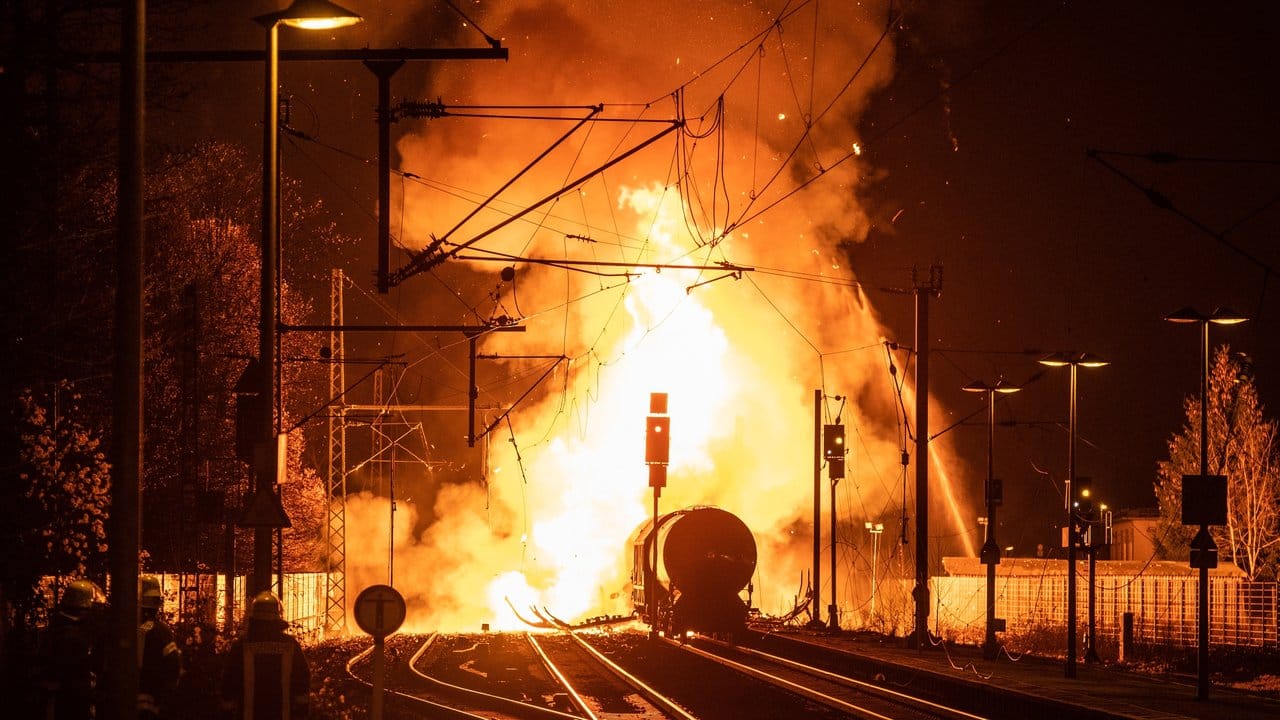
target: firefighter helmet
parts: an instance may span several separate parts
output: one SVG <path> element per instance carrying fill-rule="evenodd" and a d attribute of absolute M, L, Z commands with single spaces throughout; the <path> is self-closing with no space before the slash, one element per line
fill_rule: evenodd
<path fill-rule="evenodd" d="M 251 606 L 250 619 L 254 620 L 283 621 L 283 610 L 282 603 L 276 595 L 269 591 L 263 591 L 254 596 Z"/>
<path fill-rule="evenodd" d="M 159 578 L 154 575 L 144 575 L 139 578 L 139 607 L 146 609 L 161 609 L 164 603 L 161 586 Z"/>
<path fill-rule="evenodd" d="M 94 583 L 86 579 L 78 579 L 71 582 L 64 591 L 60 604 L 60 609 L 78 613 L 88 610 L 95 606 L 105 604 L 105 593 Z"/>

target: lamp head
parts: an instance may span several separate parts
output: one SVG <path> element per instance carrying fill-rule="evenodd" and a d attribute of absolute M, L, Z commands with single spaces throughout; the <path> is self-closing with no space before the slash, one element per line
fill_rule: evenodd
<path fill-rule="evenodd" d="M 1007 383 L 1002 377 L 993 384 L 989 384 L 982 380 L 976 380 L 966 385 L 961 389 L 967 392 L 980 393 L 992 392 L 1003 394 L 1011 394 L 1020 391 L 1020 387 Z"/>
<path fill-rule="evenodd" d="M 1075 364 L 1083 367 L 1090 368 L 1104 367 L 1110 364 L 1108 361 L 1096 355 L 1089 353 L 1079 353 L 1076 358 Z"/>
<path fill-rule="evenodd" d="M 296 0 L 287 8 L 275 13 L 271 13 L 257 17 L 256 21 L 268 27 L 276 23 L 307 30 L 318 30 L 339 28 L 357 24 L 363 20 L 362 16 L 327 0 Z"/>
<path fill-rule="evenodd" d="M 1063 367 L 1071 364 L 1070 354 L 1062 352 L 1056 352 L 1045 356 L 1038 361 L 1041 364 L 1050 367 Z"/>
<path fill-rule="evenodd" d="M 1249 320 L 1249 318 L 1226 307 L 1217 307 L 1209 317 L 1209 321 L 1215 324 L 1224 325 L 1230 325 L 1239 324 Z"/>
<path fill-rule="evenodd" d="M 1106 360 L 1092 353 L 1082 352 L 1056 352 L 1040 359 L 1039 363 L 1046 366 L 1053 367 L 1076 366 L 1092 368 L 1102 367 L 1111 364 Z"/>
<path fill-rule="evenodd" d="M 1165 316 L 1164 319 L 1169 322 L 1185 324 L 1202 322 L 1209 319 L 1193 307 L 1187 306 Z"/>

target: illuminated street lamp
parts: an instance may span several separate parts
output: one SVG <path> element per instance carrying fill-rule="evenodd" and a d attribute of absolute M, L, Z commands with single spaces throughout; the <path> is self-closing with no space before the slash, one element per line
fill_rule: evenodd
<path fill-rule="evenodd" d="M 1199 569 L 1197 633 L 1198 637 L 1197 668 L 1197 700 L 1207 700 L 1209 692 L 1209 647 L 1208 626 L 1209 604 L 1208 570 L 1211 562 L 1216 566 L 1216 547 L 1208 530 L 1208 517 L 1202 517 L 1192 551 L 1193 565 Z M 1201 328 L 1200 446 L 1200 473 L 1195 482 L 1199 485 L 1209 483 L 1208 464 L 1207 407 L 1209 355 L 1209 324 L 1233 325 L 1248 321 L 1247 317 L 1221 306 L 1207 316 L 1190 307 L 1186 307 L 1164 317 L 1166 321 L 1183 324 L 1198 323 Z M 1186 495 L 1189 476 L 1183 475 L 1183 499 L 1184 523 L 1188 522 Z M 1222 482 L 1220 507 L 1221 513 L 1225 515 L 1225 483 Z M 1199 511 L 1210 510 L 1202 507 Z M 1212 561 L 1208 560 L 1212 552 Z"/>
<path fill-rule="evenodd" d="M 1076 612 L 1076 549 L 1078 542 L 1073 494 L 1076 477 L 1077 411 L 1077 367 L 1095 368 L 1106 366 L 1108 362 L 1094 355 L 1087 353 L 1070 352 L 1066 353 L 1054 353 L 1043 358 L 1038 362 L 1049 367 L 1070 366 L 1069 440 L 1068 475 L 1064 500 L 1067 518 L 1067 620 L 1066 624 L 1067 648 L 1064 672 L 1066 678 L 1075 678 L 1077 661 Z"/>
<path fill-rule="evenodd" d="M 996 567 L 1000 562 L 1000 548 L 995 538 L 996 508 L 1002 501 L 1002 489 L 1000 483 L 994 479 L 994 453 L 995 399 L 998 394 L 1011 394 L 1021 389 L 1007 384 L 1001 378 L 994 385 L 978 380 L 963 387 L 963 391 L 986 394 L 988 402 L 988 421 L 987 471 L 985 483 L 986 515 L 984 544 L 981 551 L 981 561 L 986 567 L 986 622 L 983 655 L 985 659 L 994 659 L 998 653 L 999 647 L 996 637 L 996 632 L 1003 630 L 995 616 L 995 581 Z"/>
<path fill-rule="evenodd" d="M 287 9 L 253 18 L 266 30 L 266 55 L 264 89 L 260 314 L 259 379 L 259 423 L 257 435 L 261 448 L 255 455 L 255 496 L 258 502 L 250 501 L 250 507 L 262 507 L 262 499 L 274 494 L 278 480 L 276 454 L 269 451 L 277 446 L 274 408 L 277 322 L 276 313 L 276 280 L 279 248 L 278 67 L 278 29 L 280 25 L 315 30 L 343 27 L 361 22 L 361 16 L 325 0 L 296 0 Z M 271 526 L 259 523 L 255 526 L 253 581 L 248 589 L 250 595 L 269 588 L 271 571 Z"/>
<path fill-rule="evenodd" d="M 884 527 L 883 523 L 866 521 L 864 525 L 867 530 L 871 532 L 873 544 L 873 554 L 871 570 L 871 586 L 870 609 L 871 616 L 875 617 L 876 605 L 877 569 L 878 557 L 878 548 L 881 534 L 883 533 Z"/>

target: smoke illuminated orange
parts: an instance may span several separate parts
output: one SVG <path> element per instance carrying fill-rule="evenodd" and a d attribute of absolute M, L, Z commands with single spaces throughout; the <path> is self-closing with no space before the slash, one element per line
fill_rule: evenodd
<path fill-rule="evenodd" d="M 813 71 L 788 68 L 775 43 L 720 67 L 712 62 L 773 21 L 769 14 L 727 3 L 715 13 L 726 20 L 717 33 L 697 32 L 699 11 L 671 1 L 646 9 L 581 3 L 558 6 L 554 34 L 524 4 L 512 1 L 479 22 L 520 41 L 509 67 L 437 80 L 430 93 L 460 102 L 571 103 L 603 97 L 632 102 L 661 97 L 704 67 L 677 101 L 612 110 L 614 117 L 655 119 L 686 114 L 683 143 L 657 144 L 577 189 L 526 222 L 513 223 L 476 244 L 469 257 L 497 251 L 524 258 L 631 262 L 630 276 L 594 275 L 513 260 L 518 276 L 502 305 L 522 308 L 526 333 L 486 336 L 484 353 L 563 354 L 570 360 L 490 438 L 487 477 L 440 489 L 429 528 L 414 536 L 411 500 L 398 503 L 395 583 L 411 602 L 407 629 L 519 628 L 514 608 L 545 607 L 563 620 L 627 612 L 627 538 L 652 510 L 644 457 L 644 424 L 650 392 L 667 392 L 671 421 L 669 478 L 661 499 L 662 510 L 712 503 L 741 516 L 756 535 L 760 558 L 752 600 L 765 614 L 789 611 L 811 560 L 812 516 L 815 387 L 851 399 L 841 419 L 849 430 L 849 472 L 842 489 L 857 502 L 837 508 L 845 523 L 900 515 L 901 431 L 881 338 L 890 334 L 853 280 L 839 243 L 864 238 L 867 222 L 856 196 L 868 169 L 852 119 L 892 70 L 890 49 L 879 50 L 851 92 L 843 80 L 884 30 L 883 8 L 808 9 L 794 21 L 818 37 L 786 36 L 796 57 L 819 48 Z M 404 217 L 401 240 L 418 246 L 455 224 L 483 193 L 498 187 L 566 128 L 563 124 L 512 126 L 497 120 L 443 121 L 401 139 L 404 167 L 430 168 L 432 184 L 407 190 L 393 214 Z M 459 243 L 655 131 L 651 125 L 600 125 L 559 150 L 448 240 Z M 348 587 L 384 580 L 387 503 L 365 496 L 348 503 Z M 949 531 L 971 553 L 964 499 L 954 496 L 942 449 L 935 446 L 935 486 L 941 487 Z M 797 194 L 767 179 L 830 166 L 824 177 Z M 645 45 L 653 12 L 677 29 L 662 48 Z M 732 84 L 733 72 L 745 61 L 766 83 Z M 811 95 L 837 109 L 821 118 L 796 102 Z M 719 267 L 721 261 L 758 269 L 738 276 Z M 609 55 L 602 38 L 632 42 Z M 706 270 L 644 267 L 653 264 L 698 265 Z M 575 48 L 561 47 L 557 37 L 581 37 Z M 475 261 L 475 273 L 493 273 L 493 263 Z M 524 367 L 513 359 L 503 366 L 513 375 Z M 835 13 L 816 24 L 811 12 Z"/>

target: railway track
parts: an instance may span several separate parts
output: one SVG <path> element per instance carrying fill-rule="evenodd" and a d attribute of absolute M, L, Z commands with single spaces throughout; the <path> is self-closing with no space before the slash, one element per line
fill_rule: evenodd
<path fill-rule="evenodd" d="M 980 716 L 936 702 L 863 681 L 814 665 L 748 647 L 736 646 L 703 637 L 699 637 L 682 646 L 684 650 L 779 687 L 787 688 L 818 703 L 854 717 L 870 720 L 986 720 Z"/>
<path fill-rule="evenodd" d="M 978 716 L 848 677 L 807 662 L 694 636 L 688 643 L 651 639 L 643 632 L 565 632 L 560 633 L 398 637 L 388 668 L 388 718 L 433 717 L 503 720 L 715 720 L 721 718 L 760 720 L 783 717 L 918 720 L 982 720 Z M 349 660 L 348 671 L 366 685 L 367 664 L 361 664 L 372 648 Z"/>
<path fill-rule="evenodd" d="M 940 704 L 858 681 L 815 666 L 698 637 L 685 644 L 665 639 L 651 640 L 636 632 L 610 638 L 603 636 L 600 650 L 662 693 L 677 700 L 693 717 L 759 720 L 783 717 L 828 718 L 859 718 L 867 720 L 981 720 L 977 716 Z"/>
<path fill-rule="evenodd" d="M 397 638 L 399 648 L 390 648 L 390 655 L 404 657 L 407 639 L 415 645 L 404 663 L 388 662 L 387 691 L 401 717 L 487 718 L 493 720 L 667 720 L 698 720 L 642 684 L 581 641 L 568 635 L 548 635 L 539 639 L 528 633 L 449 637 L 434 634 L 422 639 Z M 347 673 L 365 686 L 370 686 L 365 660 L 372 650 L 371 646 L 348 661 Z"/>

